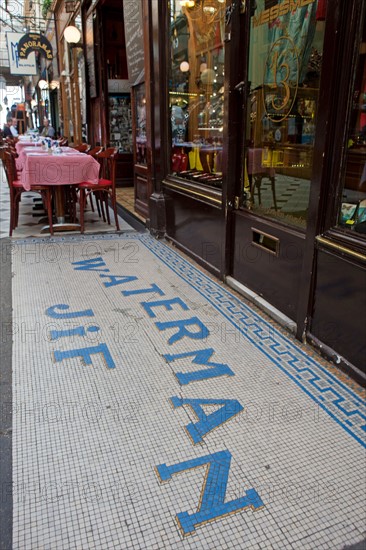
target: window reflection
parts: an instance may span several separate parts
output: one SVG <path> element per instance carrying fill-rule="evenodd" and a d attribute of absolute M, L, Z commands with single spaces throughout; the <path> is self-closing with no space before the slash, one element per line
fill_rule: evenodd
<path fill-rule="evenodd" d="M 345 172 L 341 206 L 339 214 L 339 225 L 347 229 L 364 234 L 366 233 L 366 32 L 364 23 L 364 35 L 360 45 L 358 61 L 356 70 L 354 88 L 352 98 L 351 113 L 348 136 L 346 163 L 346 168 Z"/>
<path fill-rule="evenodd" d="M 263 215 L 302 228 L 306 227 L 311 175 L 313 166 L 313 152 L 316 124 L 319 84 L 321 72 L 325 17 L 316 0 L 303 6 L 299 3 L 290 10 L 288 2 L 263 0 L 257 0 L 252 16 L 249 57 L 250 103 L 246 134 L 246 154 L 245 175 L 246 206 Z"/>
<path fill-rule="evenodd" d="M 171 121 L 172 150 L 171 159 L 171 169 L 174 174 L 202 184 L 222 188 L 222 146 L 224 91 L 224 26 L 225 4 L 222 0 L 173 0 L 170 4 L 171 38 L 171 65 L 169 85 L 169 101 Z"/>
<path fill-rule="evenodd" d="M 135 95 L 135 103 L 136 137 L 136 163 L 142 165 L 147 165 L 147 156 L 146 152 L 147 150 L 146 146 L 147 142 L 146 133 L 146 105 L 145 86 L 145 82 L 135 87 L 134 91 Z"/>

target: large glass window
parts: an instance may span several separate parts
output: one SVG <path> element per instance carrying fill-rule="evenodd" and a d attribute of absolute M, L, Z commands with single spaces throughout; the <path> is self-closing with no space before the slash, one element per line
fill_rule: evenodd
<path fill-rule="evenodd" d="M 366 37 L 365 20 L 363 27 L 364 33 L 359 48 L 359 52 L 354 81 L 350 119 L 348 134 L 346 162 L 346 168 L 344 176 L 343 190 L 338 222 L 341 227 L 352 230 L 358 233 L 366 234 Z"/>
<path fill-rule="evenodd" d="M 224 34 L 225 0 L 170 0 L 171 60 L 169 83 L 169 97 L 172 143 L 171 168 L 173 174 L 207 185 L 222 188 L 222 154 L 224 91 Z"/>
<path fill-rule="evenodd" d="M 246 206 L 267 217 L 277 219 L 294 226 L 305 228 L 306 224 L 313 162 L 313 150 L 316 125 L 319 84 L 321 71 L 326 2 L 314 0 L 294 3 L 287 0 L 257 0 L 252 13 L 249 56 L 250 103 L 246 131 L 246 161 L 245 166 Z"/>
<path fill-rule="evenodd" d="M 145 83 L 141 83 L 133 88 L 134 92 L 135 104 L 136 137 L 135 139 L 136 149 L 135 160 L 136 164 L 147 166 L 147 147 L 146 124 L 146 106 L 145 87 Z"/>

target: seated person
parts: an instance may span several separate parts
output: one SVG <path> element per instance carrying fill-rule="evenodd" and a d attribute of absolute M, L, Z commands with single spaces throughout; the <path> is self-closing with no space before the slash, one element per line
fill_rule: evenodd
<path fill-rule="evenodd" d="M 17 119 L 15 118 L 9 118 L 8 120 L 7 118 L 7 123 L 5 124 L 3 132 L 4 138 L 9 137 L 18 137 L 17 123 Z"/>
<path fill-rule="evenodd" d="M 51 126 L 49 121 L 47 117 L 44 117 L 43 120 L 43 126 L 41 130 L 40 131 L 40 136 L 45 137 L 55 138 L 55 131 L 53 127 Z"/>

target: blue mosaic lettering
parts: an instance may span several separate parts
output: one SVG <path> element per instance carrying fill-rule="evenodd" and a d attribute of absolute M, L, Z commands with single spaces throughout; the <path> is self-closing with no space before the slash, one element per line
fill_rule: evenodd
<path fill-rule="evenodd" d="M 103 282 L 104 286 L 107 288 L 121 284 L 123 284 L 139 279 L 135 276 L 122 276 L 124 275 L 119 276 L 115 276 L 111 275 L 101 274 L 100 277 L 103 278 L 109 278 L 111 282 Z"/>
<path fill-rule="evenodd" d="M 75 312 L 63 313 L 57 313 L 56 309 L 64 310 L 68 310 L 70 306 L 65 304 L 57 304 L 45 310 L 45 314 L 53 318 L 60 319 L 67 319 L 79 317 L 92 317 L 95 315 L 91 309 Z"/>
<path fill-rule="evenodd" d="M 52 340 L 56 340 L 63 337 L 70 337 L 75 335 L 78 336 L 85 336 L 86 333 L 85 328 L 86 327 L 81 326 L 71 329 L 63 330 L 57 331 L 59 330 L 54 330 L 50 331 L 50 339 Z M 97 326 L 91 326 L 87 328 L 88 333 L 89 332 L 98 332 L 101 328 Z"/>
<path fill-rule="evenodd" d="M 87 348 L 75 349 L 64 351 L 55 350 L 54 355 L 56 363 L 62 361 L 66 359 L 78 357 L 82 357 L 82 361 L 87 365 L 92 365 L 91 355 L 101 353 L 104 357 L 106 364 L 108 368 L 115 368 L 115 364 L 110 353 L 106 344 L 102 343 L 97 346 L 89 347 Z"/>
<path fill-rule="evenodd" d="M 74 270 L 78 270 L 99 271 L 107 272 L 111 271 L 107 268 L 108 269 L 98 269 L 101 267 L 106 265 L 102 257 L 97 257 L 99 258 L 93 258 L 81 261 L 73 262 L 72 261 L 72 265 L 75 265 L 80 267 L 75 267 Z"/>
<path fill-rule="evenodd" d="M 150 288 L 131 290 L 127 290 L 120 292 L 125 296 L 127 296 L 135 294 L 152 293 L 156 293 L 155 292 L 162 296 L 166 295 L 165 294 L 155 283 L 153 283 Z"/>
<path fill-rule="evenodd" d="M 180 340 L 186 336 L 192 339 L 197 339 L 201 340 L 209 336 L 209 331 L 205 325 L 196 317 L 194 317 L 189 319 L 183 320 L 164 322 L 156 322 L 155 325 L 162 331 L 171 328 L 179 328 L 178 332 L 171 336 L 168 342 L 170 345 Z M 198 331 L 192 332 L 186 329 L 186 326 L 196 325 L 199 329 Z"/>
<path fill-rule="evenodd" d="M 207 466 L 206 476 L 202 489 L 197 511 L 191 514 L 187 512 L 181 512 L 177 514 L 176 518 L 183 535 L 188 535 L 194 533 L 197 526 L 239 511 L 249 507 L 256 510 L 264 506 L 264 504 L 257 492 L 253 489 L 249 489 L 242 497 L 231 501 L 225 502 L 225 498 L 230 467 L 231 459 L 231 453 L 226 450 L 169 466 L 163 464 L 156 466 L 156 472 L 161 482 L 170 481 L 173 474 L 205 465 Z"/>
<path fill-rule="evenodd" d="M 175 374 L 180 384 L 185 385 L 191 382 L 222 376 L 233 376 L 236 374 L 225 364 L 215 363 L 209 361 L 214 352 L 214 348 L 209 348 L 204 350 L 199 350 L 192 352 L 177 354 L 167 354 L 163 357 L 168 361 L 174 361 L 177 359 L 188 357 L 196 357 L 191 363 L 201 365 L 206 365 L 211 368 L 193 372 L 185 373 L 179 372 Z"/>
<path fill-rule="evenodd" d="M 156 317 L 156 314 L 152 312 L 152 308 L 155 307 L 161 307 L 159 306 L 165 307 L 166 311 L 170 311 L 173 309 L 172 306 L 174 304 L 179 304 L 182 308 L 184 310 L 189 310 L 189 308 L 181 299 L 177 297 L 178 298 L 167 299 L 169 300 L 163 300 L 151 302 L 141 302 L 141 304 L 147 312 L 150 317 Z"/>
<path fill-rule="evenodd" d="M 170 399 L 174 409 L 187 405 L 191 407 L 200 422 L 187 424 L 185 427 L 194 444 L 200 443 L 203 441 L 203 437 L 211 431 L 232 418 L 243 410 L 242 406 L 237 400 L 221 399 L 185 399 L 174 396 Z M 203 410 L 202 405 L 223 405 L 218 409 L 207 416 Z"/>

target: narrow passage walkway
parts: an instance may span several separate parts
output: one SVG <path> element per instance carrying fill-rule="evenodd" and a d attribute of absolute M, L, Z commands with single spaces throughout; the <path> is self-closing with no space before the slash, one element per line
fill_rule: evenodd
<path fill-rule="evenodd" d="M 340 379 L 304 349 L 222 285 L 196 267 L 170 247 L 144 233 L 129 233 L 118 235 L 76 236 L 11 241 L 13 329 L 4 335 L 13 340 L 12 387 L 13 548 L 21 550 L 160 549 L 342 549 L 365 541 L 365 450 L 366 412 L 361 390 Z"/>

